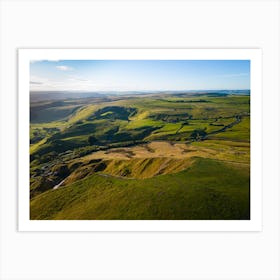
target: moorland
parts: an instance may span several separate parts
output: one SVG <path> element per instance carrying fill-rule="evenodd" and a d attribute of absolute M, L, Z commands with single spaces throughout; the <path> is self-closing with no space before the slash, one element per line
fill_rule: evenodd
<path fill-rule="evenodd" d="M 75 220 L 116 219 L 137 220 L 239 220 L 250 219 L 250 95 L 246 93 L 224 92 L 178 92 L 149 93 L 103 94 L 92 96 L 72 98 L 68 96 L 63 99 L 51 98 L 41 100 L 31 95 L 30 110 L 30 219 Z"/>

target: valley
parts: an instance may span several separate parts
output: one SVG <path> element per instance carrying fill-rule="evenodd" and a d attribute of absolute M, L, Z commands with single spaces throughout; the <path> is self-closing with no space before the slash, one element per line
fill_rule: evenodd
<path fill-rule="evenodd" d="M 180 219 L 199 220 L 231 220 L 250 219 L 250 95 L 243 93 L 225 92 L 212 92 L 131 94 L 100 94 L 95 96 L 59 99 L 51 98 L 40 100 L 31 96 L 30 114 L 30 219 L 84 220 L 104 219 L 145 220 Z"/>

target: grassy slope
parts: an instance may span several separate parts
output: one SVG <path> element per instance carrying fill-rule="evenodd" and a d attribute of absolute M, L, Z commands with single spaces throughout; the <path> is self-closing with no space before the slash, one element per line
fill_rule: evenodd
<path fill-rule="evenodd" d="M 80 106 L 78 105 L 69 105 L 67 106 L 63 106 L 46 108 L 42 109 L 38 112 L 36 112 L 36 115 L 30 120 L 34 123 L 42 123 L 55 121 L 60 120 L 62 120 L 66 118 L 80 108 Z"/>
<path fill-rule="evenodd" d="M 249 142 L 250 118 L 245 115 L 249 113 L 249 96 L 210 97 L 206 96 L 197 98 L 193 97 L 155 99 L 151 97 L 125 99 L 109 102 L 74 103 L 63 103 L 62 112 L 56 103 L 53 109 L 48 107 L 43 109 L 49 113 L 36 116 L 46 123 L 31 123 L 31 138 L 38 136 L 44 138 L 31 145 L 30 154 L 38 154 L 39 158 L 49 152 L 58 151 L 57 160 L 62 158 L 61 152 L 88 145 L 87 140 L 89 135 L 93 135 L 99 139 L 103 145 L 134 139 L 145 140 L 185 141 L 194 129 L 206 129 L 207 133 L 220 129 L 222 125 L 227 125 L 235 121 L 235 114 L 243 115 L 242 121 L 226 131 L 210 135 L 207 141 L 191 143 L 192 147 L 197 148 L 203 159 L 199 159 L 190 167 L 187 161 L 169 162 L 167 171 L 159 174 L 158 169 L 167 164 L 161 159 L 135 159 L 123 162 L 115 159 L 110 162 L 104 172 L 117 176 L 135 177 L 139 179 L 123 179 L 95 174 L 91 165 L 82 166 L 83 172 L 88 172 L 88 177 L 80 180 L 76 173 L 72 176 L 77 182 L 70 181 L 67 187 L 47 191 L 33 198 L 31 202 L 31 218 L 36 219 L 245 219 L 249 217 L 249 172 L 250 146 Z M 109 109 L 95 115 L 99 110 L 111 106 L 118 106 L 126 108 L 137 108 L 137 114 L 131 114 L 128 119 L 121 117 L 116 119 L 116 113 Z M 193 115 L 186 125 L 184 117 L 185 113 Z M 169 116 L 169 120 L 153 117 L 158 114 Z M 170 117 L 181 115 L 176 123 L 170 121 Z M 162 175 L 147 179 L 142 179 L 154 175 L 179 172 L 175 174 Z M 54 111 L 54 119 L 46 119 L 50 114 L 50 110 Z M 60 147 L 52 139 L 54 132 L 59 142 Z M 202 98 L 208 102 L 193 102 Z M 122 173 L 129 169 L 130 175 Z M 35 160 L 32 168 L 37 169 Z M 243 165 L 239 165 L 230 162 L 239 162 Z M 189 168 L 182 172 L 182 167 Z M 38 181 L 38 176 L 31 181 Z M 50 106 L 44 103 L 39 106 Z M 59 130 L 53 132 L 54 127 Z M 77 173 L 81 172 L 76 168 Z"/>
<path fill-rule="evenodd" d="M 71 185 L 55 190 L 47 191 L 31 200 L 31 219 L 249 219 L 249 168 L 233 164 L 219 162 L 214 160 L 197 158 L 195 163 L 189 168 L 181 172 L 174 174 L 162 175 L 147 179 L 124 179 L 105 176 L 100 173 L 92 175 Z"/>

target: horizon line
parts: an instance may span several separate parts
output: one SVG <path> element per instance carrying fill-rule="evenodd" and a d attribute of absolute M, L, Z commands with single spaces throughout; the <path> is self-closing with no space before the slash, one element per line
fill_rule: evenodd
<path fill-rule="evenodd" d="M 176 92 L 189 91 L 187 92 L 194 91 L 251 91 L 251 89 L 246 89 L 234 88 L 232 89 L 190 89 L 174 90 L 170 89 L 156 90 L 94 90 L 90 91 L 76 90 L 29 90 L 30 93 L 35 92 L 67 92 L 78 93 L 76 92 L 83 93 L 87 93 L 112 92 L 171 92 Z"/>

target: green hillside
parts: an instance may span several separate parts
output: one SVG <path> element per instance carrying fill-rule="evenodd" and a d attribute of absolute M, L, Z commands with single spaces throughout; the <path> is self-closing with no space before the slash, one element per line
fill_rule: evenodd
<path fill-rule="evenodd" d="M 75 99 L 40 101 L 30 103 L 30 207 L 31 219 L 249 219 L 250 157 L 250 96 L 246 95 L 192 94 L 164 94 L 120 95 Z"/>
<path fill-rule="evenodd" d="M 97 173 L 66 187 L 62 187 L 56 190 L 50 190 L 38 196 L 31 200 L 31 219 L 144 219 L 226 219 L 248 219 L 250 215 L 249 208 L 249 167 L 231 164 L 205 159 L 197 158 L 191 167 L 179 173 L 159 176 L 148 179 L 129 179 L 112 177 L 101 173 Z"/>

